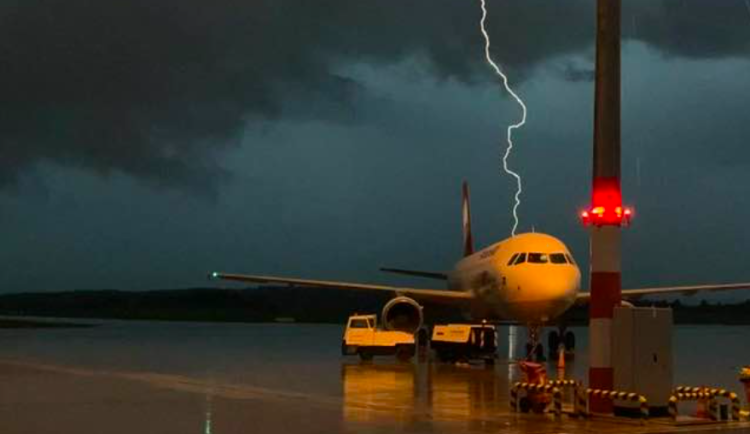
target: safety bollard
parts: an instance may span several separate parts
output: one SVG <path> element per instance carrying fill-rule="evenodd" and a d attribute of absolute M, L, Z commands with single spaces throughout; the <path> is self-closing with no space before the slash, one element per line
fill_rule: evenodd
<path fill-rule="evenodd" d="M 519 382 L 516 382 L 511 389 L 510 394 L 510 402 L 511 410 L 515 412 L 518 412 L 519 408 L 518 407 L 518 390 L 520 386 L 523 383 Z"/>
<path fill-rule="evenodd" d="M 561 389 L 568 388 L 573 388 L 573 412 L 576 416 L 578 413 L 578 391 L 582 386 L 582 382 L 570 379 L 565 379 L 559 380 L 549 380 L 543 384 L 557 387 Z M 560 391 L 561 395 L 559 400 L 560 412 L 562 414 L 562 390 Z"/>
<path fill-rule="evenodd" d="M 587 411 L 588 403 L 586 390 L 581 384 L 576 390 L 576 395 L 578 415 L 581 418 L 587 418 Z"/>
<path fill-rule="evenodd" d="M 553 395 L 553 412 L 556 418 L 562 418 L 562 392 L 558 387 L 553 387 L 552 391 Z"/>
<path fill-rule="evenodd" d="M 677 396 L 673 395 L 669 397 L 668 404 L 668 411 L 669 415 L 673 421 L 677 421 L 678 411 L 678 400 Z"/>
<path fill-rule="evenodd" d="M 739 377 L 740 382 L 743 384 L 745 391 L 746 397 L 746 401 L 748 405 L 748 408 L 750 408 L 750 365 L 744 367 L 740 370 Z"/>

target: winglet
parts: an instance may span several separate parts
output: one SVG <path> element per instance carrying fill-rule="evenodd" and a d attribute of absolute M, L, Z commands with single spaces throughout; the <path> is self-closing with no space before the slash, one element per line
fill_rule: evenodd
<path fill-rule="evenodd" d="M 468 183 L 464 180 L 462 187 L 462 214 L 463 236 L 463 252 L 464 256 L 468 256 L 474 253 L 474 246 L 471 228 L 471 221 L 470 204 Z"/>

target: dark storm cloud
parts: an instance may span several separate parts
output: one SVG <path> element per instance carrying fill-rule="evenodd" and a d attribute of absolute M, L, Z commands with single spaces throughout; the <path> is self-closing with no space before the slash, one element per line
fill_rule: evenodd
<path fill-rule="evenodd" d="M 0 5 L 0 77 L 2 101 L 0 116 L 0 184 L 14 183 L 19 173 L 43 160 L 105 173 L 119 171 L 163 185 L 196 187 L 211 190 L 225 174 L 216 161 L 222 151 L 237 145 L 249 119 L 284 116 L 349 120 L 356 95 L 366 90 L 336 69 L 350 62 L 390 63 L 414 57 L 424 58 L 437 76 L 471 82 L 489 77 L 483 68 L 478 3 L 453 0 L 423 0 L 391 2 L 335 0 L 307 1 L 279 1 L 221 0 L 209 2 L 166 0 L 157 1 L 23 0 Z M 493 42 L 493 54 L 517 79 L 548 58 L 589 48 L 593 35 L 593 1 L 515 0 L 491 3 L 488 24 Z M 729 2 L 673 1 L 643 1 L 626 6 L 624 34 L 647 42 L 672 55 L 706 57 L 747 55 L 749 21 L 741 0 Z M 589 79 L 586 67 L 566 72 L 572 80 Z"/>
<path fill-rule="evenodd" d="M 666 55 L 699 58 L 750 57 L 750 11 L 745 0 L 727 0 L 716 2 L 708 2 L 701 0 L 664 0 L 657 2 L 650 2 L 643 0 L 632 6 L 624 8 L 623 25 L 623 36 L 642 41 L 656 47 Z"/>
<path fill-rule="evenodd" d="M 571 63 L 566 63 L 563 68 L 562 68 L 557 71 L 566 81 L 573 82 L 590 82 L 594 81 L 595 75 L 595 70 L 591 68 L 583 68 L 575 65 Z"/>

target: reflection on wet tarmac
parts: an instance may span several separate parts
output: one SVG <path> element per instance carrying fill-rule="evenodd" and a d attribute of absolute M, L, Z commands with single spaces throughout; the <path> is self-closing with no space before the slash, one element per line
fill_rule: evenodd
<path fill-rule="evenodd" d="M 501 374 L 506 368 L 503 363 L 498 366 L 470 365 L 454 365 L 433 363 L 401 364 L 395 362 L 390 364 L 352 363 L 342 365 L 343 409 L 344 422 L 360 424 L 396 423 L 402 427 L 412 427 L 417 423 L 424 429 L 434 422 L 480 423 L 492 418 L 502 411 L 507 412 L 507 378 Z"/>
<path fill-rule="evenodd" d="M 343 416 L 345 421 L 362 422 L 374 422 L 381 418 L 386 417 L 393 421 L 400 422 L 405 422 L 414 416 L 416 399 L 416 366 L 411 364 L 378 365 L 367 363 L 361 364 L 342 364 L 343 404 Z"/>
<path fill-rule="evenodd" d="M 206 411 L 205 418 L 204 431 L 203 429 L 204 434 L 212 434 L 212 419 L 213 405 L 212 403 L 213 395 L 209 393 L 206 396 Z"/>
<path fill-rule="evenodd" d="M 427 388 L 432 418 L 440 420 L 460 420 L 481 417 L 489 413 L 497 412 L 500 408 L 500 401 L 499 384 L 505 380 L 491 367 L 477 366 L 460 366 L 433 364 L 428 367 Z"/>

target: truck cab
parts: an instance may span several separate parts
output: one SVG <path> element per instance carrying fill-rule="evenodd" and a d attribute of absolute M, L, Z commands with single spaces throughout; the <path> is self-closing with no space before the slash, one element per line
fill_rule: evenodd
<path fill-rule="evenodd" d="M 413 334 L 400 331 L 381 330 L 377 327 L 377 316 L 373 314 L 365 315 L 356 314 L 349 317 L 344 333 L 342 345 L 342 355 L 359 355 L 362 360 L 370 360 L 376 355 L 396 355 L 398 359 L 403 361 L 411 359 L 415 353 L 415 339 Z"/>

